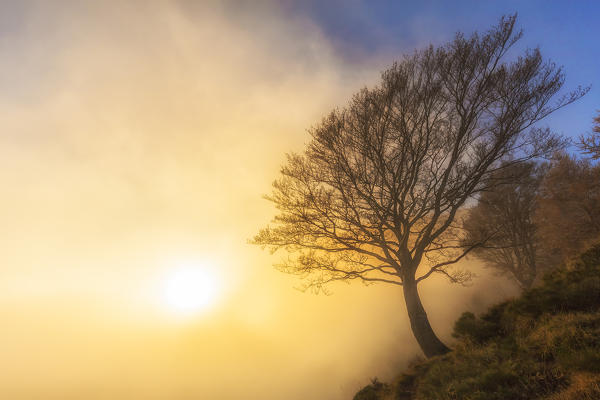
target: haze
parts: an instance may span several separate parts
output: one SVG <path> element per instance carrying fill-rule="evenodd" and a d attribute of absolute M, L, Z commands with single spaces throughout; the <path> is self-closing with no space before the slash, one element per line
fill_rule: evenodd
<path fill-rule="evenodd" d="M 332 108 L 344 105 L 354 91 L 378 81 L 380 71 L 405 52 L 432 41 L 447 40 L 458 29 L 468 31 L 473 27 L 452 25 L 447 31 L 427 31 L 415 22 L 410 39 L 372 50 L 350 50 L 308 12 L 295 12 L 289 3 L 133 2 L 6 2 L 0 3 L 0 125 L 0 236 L 3 261 L 0 271 L 0 398 L 16 399 L 347 399 L 374 376 L 389 378 L 419 352 L 408 326 L 399 288 L 381 286 L 335 285 L 332 296 L 317 296 L 295 290 L 298 281 L 271 268 L 278 258 L 246 243 L 273 216 L 273 207 L 260 196 L 268 192 L 287 151 L 301 151 L 308 138 L 306 130 Z M 444 339 L 450 340 L 451 323 L 464 309 L 476 310 L 516 292 L 516 286 L 472 265 L 480 277 L 468 288 L 452 286 L 440 279 L 425 283 L 422 296 L 434 326 Z M 196 313 L 177 313 L 165 306 L 163 293 L 169 274 L 181 265 L 209 263 L 222 279 L 216 300 Z M 595 109 L 584 103 L 577 106 L 592 114 Z M 581 128 L 591 125 L 582 117 Z"/>

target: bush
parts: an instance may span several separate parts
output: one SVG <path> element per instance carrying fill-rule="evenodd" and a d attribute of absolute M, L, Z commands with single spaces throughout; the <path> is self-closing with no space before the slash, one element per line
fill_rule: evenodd
<path fill-rule="evenodd" d="M 454 324 L 453 336 L 463 340 L 469 340 L 479 344 L 486 342 L 492 338 L 497 337 L 500 332 L 500 325 L 478 318 L 472 312 L 464 312 Z"/>
<path fill-rule="evenodd" d="M 371 380 L 371 384 L 367 385 L 362 389 L 354 396 L 353 400 L 378 400 L 389 394 L 391 391 L 389 385 L 381 382 L 376 378 Z"/>

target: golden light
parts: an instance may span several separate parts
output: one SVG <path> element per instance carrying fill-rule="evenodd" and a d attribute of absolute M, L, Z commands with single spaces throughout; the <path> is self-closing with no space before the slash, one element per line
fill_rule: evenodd
<path fill-rule="evenodd" d="M 178 267 L 177 269 L 169 273 L 166 279 L 164 287 L 164 297 L 165 305 L 172 311 L 184 314 L 195 314 L 206 310 L 215 305 L 221 293 L 221 283 L 213 266 L 206 263 L 195 263 Z"/>

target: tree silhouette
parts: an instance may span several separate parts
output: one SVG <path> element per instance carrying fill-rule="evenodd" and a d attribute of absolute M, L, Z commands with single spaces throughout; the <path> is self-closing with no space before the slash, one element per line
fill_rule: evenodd
<path fill-rule="evenodd" d="M 545 255 L 554 265 L 565 261 L 581 252 L 592 242 L 600 238 L 600 165 L 594 165 L 588 160 L 579 160 L 567 154 L 559 154 L 555 158 L 541 185 L 535 219 Z"/>
<path fill-rule="evenodd" d="M 497 171 L 491 177 L 500 183 L 482 193 L 476 206 L 470 209 L 463 225 L 466 232 L 465 244 L 472 243 L 483 243 L 480 247 L 474 249 L 473 254 L 499 273 L 511 277 L 524 289 L 529 289 L 545 265 L 540 259 L 540 242 L 534 218 L 536 210 L 538 192 L 546 167 L 532 162 L 523 162 Z"/>
<path fill-rule="evenodd" d="M 309 132 L 312 138 L 303 154 L 290 154 L 268 198 L 280 210 L 272 225 L 261 230 L 251 242 L 274 250 L 285 249 L 289 257 L 278 266 L 282 271 L 303 276 L 308 287 L 318 290 L 331 281 L 357 279 L 366 282 L 383 282 L 402 286 L 412 332 L 427 357 L 446 353 L 449 349 L 440 341 L 432 329 L 417 290 L 418 283 L 436 273 L 444 275 L 454 282 L 469 280 L 469 273 L 449 269 L 477 245 L 463 246 L 460 228 L 454 223 L 457 213 L 469 199 L 493 183 L 489 178 L 508 155 L 513 155 L 512 163 L 518 163 L 555 150 L 563 143 L 546 129 L 531 129 L 536 122 L 583 95 L 586 89 L 579 89 L 550 104 L 565 78 L 560 68 L 543 61 L 538 49 L 531 50 L 510 62 L 504 61 L 509 50 L 522 35 L 514 30 L 516 16 L 510 16 L 483 35 L 474 34 L 468 38 L 459 33 L 451 43 L 439 48 L 430 47 L 406 57 L 383 73 L 380 86 L 358 92 L 346 108 L 334 110 Z"/>

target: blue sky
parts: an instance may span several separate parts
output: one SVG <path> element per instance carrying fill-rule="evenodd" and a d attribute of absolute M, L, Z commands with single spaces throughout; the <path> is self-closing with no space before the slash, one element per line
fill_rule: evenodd
<path fill-rule="evenodd" d="M 596 1 L 473 1 L 419 1 L 353 0 L 347 1 L 337 0 L 327 1 L 283 1 L 286 12 L 296 17 L 303 16 L 316 23 L 333 44 L 337 52 L 349 62 L 356 62 L 366 57 L 383 55 L 391 60 L 403 54 L 431 43 L 435 45 L 446 43 L 458 30 L 468 34 L 476 30 L 483 31 L 496 24 L 501 15 L 518 13 L 517 26 L 523 29 L 525 35 L 519 44 L 520 48 L 540 46 L 543 56 L 564 67 L 566 75 L 565 89 L 591 85 L 592 89 L 584 98 L 551 116 L 545 122 L 557 132 L 574 137 L 591 130 L 592 120 L 600 108 L 600 2 Z"/>

